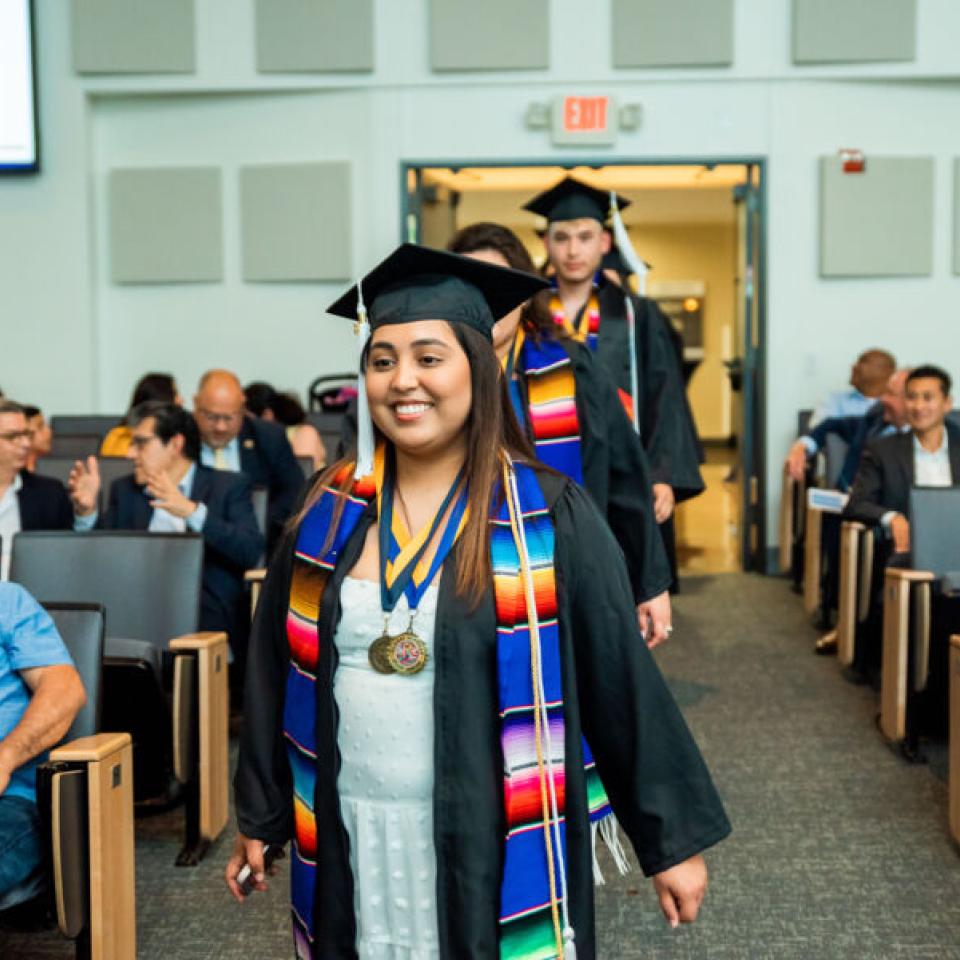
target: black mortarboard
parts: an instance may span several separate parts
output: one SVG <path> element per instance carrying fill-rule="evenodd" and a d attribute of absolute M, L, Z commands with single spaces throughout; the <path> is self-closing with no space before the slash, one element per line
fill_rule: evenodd
<path fill-rule="evenodd" d="M 405 242 L 360 281 L 371 330 L 384 325 L 428 319 L 438 319 L 463 322 L 490 338 L 494 322 L 547 286 L 547 282 L 531 274 L 494 265 L 465 256 Z M 330 314 L 356 320 L 359 290 L 355 285 L 327 309 Z"/>
<path fill-rule="evenodd" d="M 603 225 L 609 217 L 610 200 L 608 191 L 599 190 L 568 176 L 550 189 L 536 196 L 524 205 L 524 209 L 545 217 L 549 223 L 586 218 L 596 219 Z M 617 195 L 616 200 L 620 210 L 625 209 L 631 202 Z"/>

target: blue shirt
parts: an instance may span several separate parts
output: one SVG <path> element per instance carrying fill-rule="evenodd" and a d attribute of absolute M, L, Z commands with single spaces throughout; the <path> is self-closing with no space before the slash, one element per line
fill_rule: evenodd
<path fill-rule="evenodd" d="M 14 583 L 0 583 L 0 739 L 6 738 L 19 722 L 29 704 L 31 692 L 21 676 L 21 671 L 33 668 L 67 664 L 73 665 L 71 658 L 50 617 L 24 588 Z M 15 770 L 5 791 L 4 796 L 19 796 L 36 802 L 35 768 L 47 758 L 45 752 Z"/>
<path fill-rule="evenodd" d="M 867 397 L 855 388 L 849 387 L 843 390 L 832 392 L 818 405 L 813 414 L 808 429 L 814 427 L 826 419 L 859 416 L 863 416 L 872 405 L 876 403 L 878 398 L 874 397 Z"/>

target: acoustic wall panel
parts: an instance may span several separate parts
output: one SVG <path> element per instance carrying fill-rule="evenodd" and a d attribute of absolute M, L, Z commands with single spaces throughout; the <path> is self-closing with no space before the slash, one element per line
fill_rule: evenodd
<path fill-rule="evenodd" d="M 954 159 L 954 175 L 953 179 L 954 187 L 953 220 L 953 273 L 960 275 L 960 159 Z"/>
<path fill-rule="evenodd" d="M 351 202 L 350 164 L 343 162 L 251 166 L 243 168 L 240 172 L 243 279 L 250 281 L 317 281 L 346 280 L 352 277 Z"/>
<path fill-rule="evenodd" d="M 221 173 L 217 168 L 160 168 L 114 169 L 109 176 L 109 212 L 112 279 L 118 283 L 199 282 L 221 280 L 223 275 L 222 248 L 222 202 Z"/>
<path fill-rule="evenodd" d="M 543 69 L 549 66 L 549 0 L 430 0 L 430 23 L 431 64 L 434 71 Z"/>
<path fill-rule="evenodd" d="M 613 0 L 612 17 L 613 62 L 615 67 L 707 66 L 724 66 L 733 63 L 734 35 L 734 0 Z"/>
<path fill-rule="evenodd" d="M 931 157 L 874 157 L 868 155 L 864 173 L 844 173 L 840 157 L 821 157 L 821 209 L 820 272 L 822 276 L 923 276 L 931 274 L 933 259 L 933 229 L 934 163 Z"/>
<path fill-rule="evenodd" d="M 793 60 L 799 64 L 886 61 L 910 61 L 915 59 L 916 37 L 916 0 L 794 0 L 793 15 Z"/>
<path fill-rule="evenodd" d="M 194 0 L 73 0 L 73 53 L 75 70 L 80 73 L 189 73 L 195 70 L 195 23 Z"/>
<path fill-rule="evenodd" d="M 308 72 L 371 71 L 374 66 L 374 33 L 373 0 L 256 0 L 257 67 L 260 72 Z"/>

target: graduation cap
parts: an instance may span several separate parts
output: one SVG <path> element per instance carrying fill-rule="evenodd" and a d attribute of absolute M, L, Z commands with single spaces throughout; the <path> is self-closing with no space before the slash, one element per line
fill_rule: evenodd
<path fill-rule="evenodd" d="M 330 314 L 357 320 L 362 300 L 366 302 L 371 330 L 384 325 L 432 319 L 462 322 L 490 338 L 494 322 L 549 285 L 543 279 L 528 273 L 498 266 L 458 254 L 404 243 L 327 309 Z"/>
<path fill-rule="evenodd" d="M 549 285 L 545 280 L 532 274 L 494 265 L 466 256 L 406 243 L 399 247 L 328 308 L 328 313 L 356 321 L 359 367 L 371 330 L 390 324 L 399 324 L 423 320 L 444 320 L 464 323 L 492 341 L 492 328 L 496 321 Z M 360 376 L 358 387 L 358 424 L 356 477 L 366 476 L 373 470 L 373 428 L 366 396 L 364 377 Z"/>
<path fill-rule="evenodd" d="M 611 192 L 599 190 L 568 176 L 553 187 L 528 201 L 522 208 L 546 218 L 549 223 L 586 218 L 595 219 L 604 225 L 609 217 Z M 630 201 L 615 194 L 618 208 L 622 210 L 629 206 Z"/>

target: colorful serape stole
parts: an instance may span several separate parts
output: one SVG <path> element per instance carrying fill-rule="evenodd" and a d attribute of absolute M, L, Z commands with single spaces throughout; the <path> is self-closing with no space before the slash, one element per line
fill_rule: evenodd
<path fill-rule="evenodd" d="M 516 465 L 519 510 L 533 581 L 541 656 L 533 658 L 520 555 L 507 501 L 491 512 L 491 548 L 497 618 L 498 680 L 502 749 L 504 758 L 505 862 L 501 888 L 501 931 L 500 960 L 560 960 L 564 954 L 559 921 L 565 860 L 564 819 L 564 723 L 558 629 L 553 524 L 532 468 Z M 291 660 L 284 711 L 284 732 L 294 785 L 295 836 L 291 856 L 292 909 L 296 955 L 303 960 L 313 960 L 317 822 L 313 804 L 316 781 L 316 675 L 319 652 L 318 619 L 323 592 L 340 553 L 377 491 L 373 475 L 355 482 L 348 493 L 339 489 L 354 470 L 351 462 L 338 472 L 302 522 L 296 544 L 287 626 Z M 583 740 L 583 759 L 591 824 L 612 823 L 612 812 L 589 749 Z M 535 662 L 538 673 L 542 663 L 542 686 L 549 722 L 545 731 L 536 721 L 533 690 Z M 551 798 L 556 805 L 545 806 L 544 760 L 553 768 Z M 342 504 L 340 518 L 331 539 L 330 532 L 338 504 Z M 550 835 L 560 835 L 559 848 L 551 842 Z"/>
<path fill-rule="evenodd" d="M 491 544 L 497 620 L 497 651 L 501 739 L 504 762 L 504 800 L 507 829 L 501 896 L 500 960 L 552 960 L 563 957 L 563 932 L 560 900 L 565 895 L 565 729 L 554 560 L 555 538 L 552 522 L 533 469 L 516 464 L 517 489 L 527 564 L 532 575 L 540 655 L 531 632 L 516 530 L 512 527 L 508 497 L 491 518 Z M 613 815 L 586 740 L 582 743 L 591 824 Z M 548 723 L 535 708 L 535 677 L 542 677 L 542 695 Z"/>
<path fill-rule="evenodd" d="M 317 756 L 316 743 L 316 676 L 319 653 L 318 617 L 323 593 L 338 556 L 375 491 L 372 477 L 358 481 L 347 494 L 340 489 L 352 473 L 353 465 L 349 463 L 340 470 L 301 524 L 295 548 L 287 624 L 290 664 L 286 686 L 284 713 L 284 733 L 293 781 L 295 837 L 291 846 L 291 873 L 293 932 L 297 957 L 309 960 L 312 956 L 317 824 L 314 806 Z M 342 503 L 342 515 L 330 548 L 323 551 L 338 503 Z"/>
<path fill-rule="evenodd" d="M 591 351 L 595 351 L 597 347 L 600 321 L 600 311 L 596 285 L 594 286 L 586 306 L 582 311 L 575 325 L 566 315 L 562 302 L 555 292 L 552 296 L 550 302 L 550 311 L 554 323 L 565 330 L 572 338 L 587 345 Z"/>
<path fill-rule="evenodd" d="M 572 364 L 564 348 L 556 341 L 544 339 L 537 343 L 525 337 L 520 346 L 520 366 L 527 386 L 527 412 L 534 445 L 538 459 L 579 483 L 583 482 L 581 450 L 581 432 L 575 398 L 576 390 Z"/>

